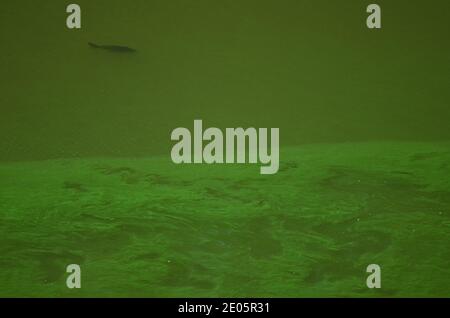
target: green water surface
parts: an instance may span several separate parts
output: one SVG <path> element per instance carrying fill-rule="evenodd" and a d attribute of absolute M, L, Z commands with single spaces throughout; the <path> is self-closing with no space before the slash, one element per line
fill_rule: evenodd
<path fill-rule="evenodd" d="M 369 30 L 366 26 L 366 6 L 373 2 L 360 0 L 260 0 L 224 1 L 77 0 L 82 10 L 82 29 L 72 31 L 66 27 L 66 6 L 74 1 L 4 0 L 0 7 L 0 296 L 65 297 L 130 297 L 259 296 L 278 297 L 331 296 L 380 297 L 450 297 L 450 78 L 450 1 L 446 1 L 377 0 L 382 9 L 382 30 Z M 194 119 L 202 119 L 206 127 L 276 127 L 280 129 L 280 171 L 274 175 L 259 175 L 259 165 L 174 165 L 170 159 L 170 132 L 178 126 L 192 128 Z M 66 265 L 76 263 L 82 267 L 82 289 L 66 288 Z M 366 266 L 375 263 L 382 267 L 382 289 L 366 288 Z M 136 53 L 116 53 L 89 47 L 88 42 L 132 47 Z"/>

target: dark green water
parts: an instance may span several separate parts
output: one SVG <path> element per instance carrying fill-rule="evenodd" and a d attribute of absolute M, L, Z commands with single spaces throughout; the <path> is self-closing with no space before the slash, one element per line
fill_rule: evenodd
<path fill-rule="evenodd" d="M 281 127 L 282 146 L 318 142 L 384 140 L 388 139 L 420 141 L 450 139 L 449 120 L 450 116 L 449 69 L 450 44 L 447 38 L 450 24 L 450 4 L 446 1 L 379 1 L 383 11 L 383 30 L 375 31 L 366 28 L 365 1 L 134 1 L 77 1 L 82 9 L 82 30 L 68 30 L 65 25 L 67 1 L 46 1 L 37 6 L 34 1 L 4 1 L 0 13 L 2 52 L 0 56 L 1 78 L 0 157 L 5 160 L 57 158 L 61 157 L 111 155 L 130 156 L 168 153 L 171 146 L 167 138 L 176 126 L 191 126 L 195 118 L 203 119 L 211 127 Z M 139 51 L 133 55 L 120 55 L 90 50 L 88 41 L 131 46 Z"/>
<path fill-rule="evenodd" d="M 450 41 L 450 1 L 378 1 L 382 8 L 382 30 L 368 30 L 365 24 L 367 1 L 199 1 L 119 1 L 115 0 L 77 1 L 82 10 L 82 30 L 67 30 L 65 10 L 70 1 L 3 1 L 0 8 L 0 265 L 0 296 L 393 296 L 450 296 L 450 227 L 450 128 Z M 274 176 L 260 176 L 256 166 L 176 166 L 170 162 L 170 131 L 179 126 L 192 127 L 194 119 L 202 119 L 207 127 L 280 127 L 281 171 Z M 65 285 L 65 265 L 75 263 L 82 265 L 83 288 L 70 291 Z M 369 290 L 365 285 L 367 264 L 379 263 L 383 270 L 381 290 Z M 138 52 L 123 54 L 90 48 L 88 42 L 130 46 Z"/>

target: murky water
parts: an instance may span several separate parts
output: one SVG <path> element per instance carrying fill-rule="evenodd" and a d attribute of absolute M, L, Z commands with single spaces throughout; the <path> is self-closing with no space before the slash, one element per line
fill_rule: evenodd
<path fill-rule="evenodd" d="M 40 1 L 3 1 L 0 10 L 0 162 L 0 296 L 450 296 L 449 214 L 450 122 L 450 45 L 447 39 L 450 22 L 449 1 L 378 1 L 382 8 L 383 28 L 377 31 L 367 30 L 365 4 L 360 1 L 180 1 L 76 0 L 82 10 L 82 29 L 70 30 L 65 26 L 67 3 L 54 0 Z M 262 177 L 255 166 L 174 166 L 170 160 L 170 131 L 179 126 L 192 128 L 194 119 L 202 119 L 207 127 L 280 127 L 281 163 L 279 174 Z M 383 289 L 370 291 L 365 285 L 367 264 L 377 263 L 383 267 Z M 66 264 L 79 263 L 83 270 L 83 288 L 76 291 L 66 289 Z M 132 47 L 136 52 L 120 52 L 93 47 L 87 43 Z"/>

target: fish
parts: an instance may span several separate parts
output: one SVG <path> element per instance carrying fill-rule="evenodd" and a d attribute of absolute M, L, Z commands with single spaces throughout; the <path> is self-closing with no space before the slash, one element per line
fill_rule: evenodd
<path fill-rule="evenodd" d="M 112 45 L 100 45 L 90 42 L 88 42 L 88 45 L 92 48 L 107 50 L 107 51 L 119 53 L 131 53 L 136 52 L 136 50 L 132 48 L 126 46 Z"/>

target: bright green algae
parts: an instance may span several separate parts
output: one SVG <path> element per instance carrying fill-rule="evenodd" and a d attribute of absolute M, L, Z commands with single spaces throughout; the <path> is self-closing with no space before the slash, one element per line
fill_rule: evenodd
<path fill-rule="evenodd" d="M 314 145 L 282 149 L 280 173 L 270 176 L 259 175 L 259 165 L 174 165 L 168 157 L 154 157 L 146 159 L 77 159 L 1 164 L 0 172 L 0 296 L 148 296 L 152 297 L 181 296 L 272 296 L 281 297 L 326 296 L 388 297 L 411 296 L 450 296 L 450 249 L 450 143 L 349 143 Z M 72 263 L 80 264 L 82 269 L 82 289 L 70 291 L 65 284 L 65 267 Z M 365 286 L 366 266 L 372 262 L 382 266 L 382 289 L 370 290 Z"/>

